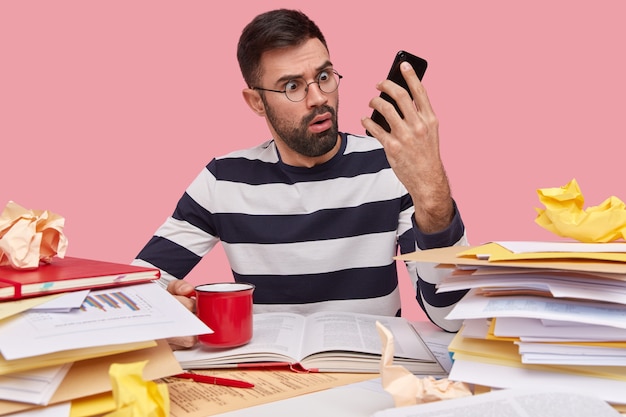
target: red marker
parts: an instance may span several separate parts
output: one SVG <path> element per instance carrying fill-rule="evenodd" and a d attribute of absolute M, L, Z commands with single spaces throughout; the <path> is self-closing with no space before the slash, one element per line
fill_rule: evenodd
<path fill-rule="evenodd" d="M 196 382 L 216 385 L 233 387 L 242 388 L 253 388 L 254 384 L 248 382 L 237 380 L 205 375 L 197 374 L 188 372 L 172 375 L 178 378 L 190 379 Z"/>

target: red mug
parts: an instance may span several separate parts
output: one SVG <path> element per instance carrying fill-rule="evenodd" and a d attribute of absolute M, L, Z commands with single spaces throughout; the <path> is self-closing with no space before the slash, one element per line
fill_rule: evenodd
<path fill-rule="evenodd" d="M 247 283 L 226 282 L 220 283 L 201 284 L 195 287 L 196 299 L 196 314 L 206 325 L 212 329 L 214 333 L 198 335 L 198 340 L 205 345 L 214 348 L 223 348 L 234 347 L 246 344 L 251 340 L 253 331 L 253 302 L 252 295 L 255 285 Z"/>

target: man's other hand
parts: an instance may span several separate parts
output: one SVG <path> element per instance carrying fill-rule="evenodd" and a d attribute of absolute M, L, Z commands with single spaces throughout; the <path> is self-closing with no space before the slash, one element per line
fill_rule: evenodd
<path fill-rule="evenodd" d="M 168 283 L 167 290 L 170 293 L 190 311 L 195 314 L 196 308 L 195 291 L 194 286 L 183 280 L 173 280 Z M 197 341 L 197 336 L 188 336 L 186 337 L 176 337 L 167 339 L 168 342 L 172 350 L 176 350 L 189 348 L 195 345 Z"/>

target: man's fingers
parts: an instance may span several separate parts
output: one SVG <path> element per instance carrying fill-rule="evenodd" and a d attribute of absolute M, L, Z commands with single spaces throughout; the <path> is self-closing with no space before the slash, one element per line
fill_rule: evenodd
<path fill-rule="evenodd" d="M 167 287 L 167 291 L 174 295 L 189 296 L 193 295 L 195 291 L 194 286 L 183 280 L 174 280 L 169 282 Z"/>
<path fill-rule="evenodd" d="M 197 336 L 190 336 L 186 337 L 180 337 L 168 338 L 167 341 L 170 346 L 172 350 L 176 350 L 187 349 L 192 347 L 196 344 L 197 340 Z"/>
<path fill-rule="evenodd" d="M 184 296 L 176 296 L 175 294 L 175 298 L 182 304 L 190 311 L 195 314 L 196 310 L 196 305 L 195 298 L 192 298 Z"/>

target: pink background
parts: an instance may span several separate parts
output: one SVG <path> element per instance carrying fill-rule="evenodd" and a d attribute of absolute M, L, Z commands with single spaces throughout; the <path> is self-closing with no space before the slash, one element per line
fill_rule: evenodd
<path fill-rule="evenodd" d="M 624 53 L 626 3 L 622 0 L 589 2 L 553 1 L 395 1 L 372 2 L 306 1 L 78 1 L 0 1 L 0 206 L 11 200 L 27 208 L 49 210 L 65 217 L 70 255 L 129 263 L 172 209 L 182 191 L 212 157 L 269 139 L 264 122 L 249 111 L 239 94 L 244 85 L 234 56 L 240 30 L 257 13 L 278 7 L 300 8 L 317 22 L 327 37 L 334 65 L 342 75 L 340 129 L 360 134 L 360 117 L 371 113 L 366 103 L 376 94 L 375 83 L 385 77 L 395 50 L 406 49 L 430 61 L 424 81 L 440 121 L 442 155 L 473 245 L 492 240 L 549 240 L 557 238 L 534 223 L 538 188 L 559 187 L 576 177 L 589 206 L 595 206 L 611 195 L 626 199 L 624 180 L 624 117 L 626 94 L 626 61 Z M 194 271 L 189 279 L 195 283 L 230 280 L 230 271 L 219 246 Z M 410 295 L 404 313 L 411 318 L 422 317 Z"/>

